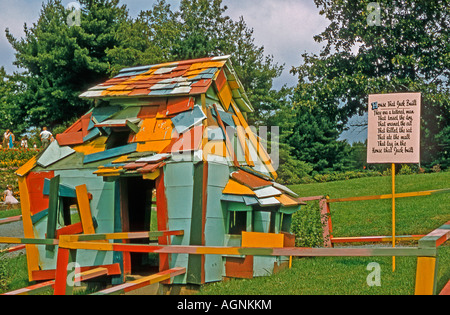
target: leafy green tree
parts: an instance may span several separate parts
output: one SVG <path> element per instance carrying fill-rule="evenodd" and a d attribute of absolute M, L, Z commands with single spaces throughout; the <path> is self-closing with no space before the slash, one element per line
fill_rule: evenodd
<path fill-rule="evenodd" d="M 438 139 L 442 139 L 447 128 L 450 116 L 449 98 L 449 80 L 450 44 L 448 31 L 450 24 L 448 0 L 426 1 L 385 0 L 377 1 L 378 7 L 369 0 L 362 1 L 314 0 L 323 15 L 330 21 L 329 26 L 320 34 L 315 37 L 316 42 L 325 43 L 320 55 L 303 54 L 304 65 L 292 70 L 299 76 L 299 84 L 296 93 L 296 102 L 307 107 L 320 107 L 328 116 L 330 121 L 334 121 L 339 131 L 343 131 L 351 116 L 358 114 L 364 114 L 367 110 L 368 95 L 397 92 L 422 92 L 423 97 L 422 120 L 423 131 L 422 142 L 422 160 L 429 163 L 434 160 L 448 160 L 449 156 L 439 145 Z"/>
<path fill-rule="evenodd" d="M 198 58 L 222 55 L 231 55 L 234 67 L 256 111 L 248 117 L 250 121 L 254 126 L 267 125 L 267 117 L 279 109 L 279 102 L 286 96 L 287 89 L 277 91 L 273 89 L 273 80 L 281 75 L 283 67 L 274 62 L 273 56 L 265 56 L 263 47 L 258 47 L 253 36 L 253 30 L 249 28 L 242 16 L 238 21 L 234 21 L 226 15 L 227 7 L 222 5 L 222 0 L 182 0 L 178 14 L 180 24 L 180 35 L 175 42 L 172 55 L 178 59 Z"/>
<path fill-rule="evenodd" d="M 50 0 L 43 4 L 39 19 L 31 28 L 24 26 L 25 37 L 20 39 L 15 38 L 7 29 L 6 34 L 10 43 L 15 50 L 16 60 L 14 64 L 23 71 L 15 74 L 14 78 L 17 85 L 25 87 L 16 96 L 16 102 L 19 106 L 21 119 L 34 126 L 48 125 L 52 126 L 65 121 L 86 111 L 92 105 L 87 101 L 82 100 L 77 96 L 82 92 L 101 81 L 107 79 L 111 69 L 111 63 L 105 51 L 119 44 L 115 36 L 120 26 L 129 17 L 125 6 L 119 6 L 119 0 L 81 0 L 80 25 L 69 26 L 67 22 L 70 11 L 66 10 L 60 0 Z"/>
<path fill-rule="evenodd" d="M 352 167 L 351 148 L 349 144 L 345 141 L 338 141 L 339 133 L 335 121 L 329 119 L 328 114 L 319 107 L 298 106 L 296 110 L 295 121 L 292 132 L 287 138 L 287 142 L 293 149 L 292 153 L 298 160 L 306 162 L 312 165 L 314 170 L 320 173 L 334 171 L 343 171 L 348 170 Z"/>
<path fill-rule="evenodd" d="M 107 55 L 111 60 L 113 70 L 111 74 L 115 74 L 123 68 L 142 65 L 146 65 L 171 61 L 175 59 L 172 53 L 176 42 L 180 36 L 181 31 L 179 22 L 177 19 L 178 14 L 172 11 L 171 6 L 163 0 L 159 0 L 150 10 L 141 11 L 136 19 L 127 19 L 121 23 L 116 36 L 119 39 L 120 45 L 107 49 Z"/>

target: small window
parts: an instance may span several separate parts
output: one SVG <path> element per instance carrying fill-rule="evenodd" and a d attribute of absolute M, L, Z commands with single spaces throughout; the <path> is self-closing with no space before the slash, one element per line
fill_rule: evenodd
<path fill-rule="evenodd" d="M 130 130 L 128 129 L 116 129 L 112 130 L 111 134 L 108 138 L 107 142 L 106 143 L 106 149 L 111 149 L 127 145 L 130 135 Z"/>
<path fill-rule="evenodd" d="M 247 212 L 239 211 L 230 211 L 229 214 L 229 224 L 228 228 L 229 234 L 237 235 L 241 235 L 243 231 L 247 231 Z"/>
<path fill-rule="evenodd" d="M 289 214 L 281 213 L 281 231 L 284 232 L 290 233 L 291 232 L 292 216 L 293 215 Z"/>

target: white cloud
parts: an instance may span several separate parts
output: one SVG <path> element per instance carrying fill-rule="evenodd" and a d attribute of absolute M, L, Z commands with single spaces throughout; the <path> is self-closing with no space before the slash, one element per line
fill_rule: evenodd
<path fill-rule="evenodd" d="M 265 53 L 274 56 L 275 60 L 281 64 L 285 64 L 285 70 L 281 78 L 274 83 L 278 87 L 285 83 L 292 85 L 296 84 L 296 80 L 289 72 L 293 66 L 299 66 L 302 60 L 300 55 L 305 52 L 319 52 L 321 46 L 313 40 L 313 36 L 322 32 L 328 24 L 324 17 L 319 15 L 319 11 L 312 1 L 296 0 L 262 0 L 254 1 L 232 0 L 224 0 L 224 4 L 228 6 L 228 15 L 234 19 L 243 16 L 248 26 L 254 29 L 254 35 L 257 45 L 265 47 Z"/>

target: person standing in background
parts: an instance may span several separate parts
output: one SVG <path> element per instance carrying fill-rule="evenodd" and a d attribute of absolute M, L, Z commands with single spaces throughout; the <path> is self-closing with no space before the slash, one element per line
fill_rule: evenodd
<path fill-rule="evenodd" d="M 49 145 L 52 137 L 52 133 L 47 130 L 47 127 L 43 127 L 43 131 L 40 134 L 40 136 L 42 144 L 43 149 L 46 149 Z"/>
<path fill-rule="evenodd" d="M 3 141 L 3 148 L 5 148 L 5 149 L 9 147 L 9 143 L 10 131 L 11 130 L 7 129 L 4 134 Z"/>
<path fill-rule="evenodd" d="M 11 132 L 10 131 L 9 140 L 8 148 L 11 149 L 14 147 L 15 137 L 15 135 Z"/>

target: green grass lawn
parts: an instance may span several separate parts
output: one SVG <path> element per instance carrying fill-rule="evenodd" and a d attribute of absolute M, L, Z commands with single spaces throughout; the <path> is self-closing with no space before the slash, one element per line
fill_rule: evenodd
<path fill-rule="evenodd" d="M 199 293 L 205 295 L 356 295 L 409 295 L 414 293 L 416 257 L 397 257 L 397 272 L 392 272 L 392 259 L 388 257 L 320 257 L 294 259 L 292 269 L 282 271 L 276 275 L 248 280 L 233 280 L 204 286 Z M 331 204 L 331 211 L 334 236 L 358 236 L 391 235 L 391 200 L 376 200 Z M 426 234 L 450 221 L 450 193 L 421 197 L 397 199 L 397 235 Z M 372 177 L 344 181 L 292 186 L 291 188 L 301 196 L 327 195 L 333 198 L 387 194 L 391 192 L 390 177 Z M 450 172 L 443 173 L 397 176 L 397 193 L 450 188 Z M 11 276 L 6 292 L 27 286 L 26 257 L 22 255 L 8 260 L 6 268 Z M 450 279 L 450 245 L 448 241 L 446 245 L 439 248 L 438 290 L 439 292 Z M 374 261 L 381 266 L 381 287 L 369 287 L 366 280 L 370 273 L 366 267 Z M 21 213 L 12 212 L 5 216 L 17 215 Z M 0 294 L 2 290 L 0 281 Z"/>
<path fill-rule="evenodd" d="M 333 203 L 330 207 L 332 218 L 334 237 L 359 236 L 392 235 L 392 202 L 389 198 L 385 200 L 377 200 L 337 203 Z M 427 234 L 450 220 L 450 193 L 396 199 L 396 235 Z M 290 188 L 303 197 L 310 196 L 327 195 L 331 198 L 339 198 L 387 194 L 391 194 L 391 177 L 373 177 L 317 184 L 297 185 Z M 450 172 L 428 174 L 396 176 L 396 193 L 413 192 L 450 188 Z"/>
<path fill-rule="evenodd" d="M 416 263 L 416 257 L 396 257 L 396 271 L 392 273 L 392 259 L 388 257 L 319 257 L 294 259 L 292 269 L 283 271 L 273 276 L 248 280 L 235 279 L 230 281 L 206 285 L 199 294 L 208 295 L 322 295 L 409 295 L 414 294 Z M 331 212 L 333 227 L 333 233 L 335 237 L 390 235 L 392 230 L 391 217 L 391 200 L 375 200 L 331 204 Z M 450 193 L 428 196 L 397 199 L 396 205 L 397 219 L 397 235 L 426 234 L 450 221 Z M 335 182 L 291 186 L 301 197 L 327 195 L 331 198 L 341 198 L 357 196 L 367 196 L 391 193 L 391 177 L 374 177 Z M 396 193 L 450 188 L 450 172 L 429 174 L 396 176 Z M 440 291 L 450 279 L 450 244 L 439 248 L 438 291 Z M 371 271 L 367 271 L 367 265 L 373 262 L 379 263 L 381 270 L 381 287 L 370 287 L 366 281 Z"/>

